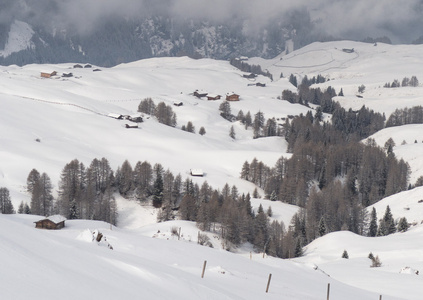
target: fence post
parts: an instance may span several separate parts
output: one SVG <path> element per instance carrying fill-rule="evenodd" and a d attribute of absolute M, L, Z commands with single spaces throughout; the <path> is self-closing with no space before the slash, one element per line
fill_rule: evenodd
<path fill-rule="evenodd" d="M 266 293 L 268 293 L 269 288 L 272 275 L 270 272 L 269 276 L 266 290 Z"/>
<path fill-rule="evenodd" d="M 204 277 L 205 270 L 207 262 L 205 259 L 203 266 L 201 278 L 205 278 Z"/>
<path fill-rule="evenodd" d="M 179 227 L 178 236 L 178 240 L 180 240 L 181 232 L 181 227 Z"/>
<path fill-rule="evenodd" d="M 327 300 L 329 300 L 330 294 L 330 283 L 328 283 L 327 292 Z"/>
<path fill-rule="evenodd" d="M 382 295 L 380 295 L 379 300 L 382 300 Z"/>

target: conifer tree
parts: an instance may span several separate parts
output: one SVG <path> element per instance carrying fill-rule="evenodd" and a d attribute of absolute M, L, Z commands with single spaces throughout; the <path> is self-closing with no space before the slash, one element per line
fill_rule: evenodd
<path fill-rule="evenodd" d="M 39 189 L 39 196 L 38 203 L 39 201 L 40 210 L 39 214 L 42 215 L 47 216 L 51 214 L 53 207 L 53 199 L 52 190 L 53 188 L 50 177 L 45 173 L 42 173 L 39 180 L 37 185 L 37 189 Z"/>
<path fill-rule="evenodd" d="M 153 206 L 157 208 L 161 207 L 162 206 L 163 196 L 163 176 L 162 178 L 163 167 L 159 164 L 154 165 L 155 179 L 153 187 Z"/>
<path fill-rule="evenodd" d="M 273 212 L 271 206 L 269 206 L 266 212 L 266 213 L 268 217 L 272 217 L 273 216 Z"/>
<path fill-rule="evenodd" d="M 240 110 L 237 115 L 236 119 L 238 120 L 236 121 L 240 121 L 243 125 L 245 122 L 245 118 L 244 114 L 242 110 Z"/>
<path fill-rule="evenodd" d="M 255 188 L 253 192 L 253 198 L 259 198 L 259 194 L 257 188 Z"/>
<path fill-rule="evenodd" d="M 326 223 L 324 217 L 322 216 L 319 222 L 318 232 L 320 237 L 325 235 L 327 232 Z"/>
<path fill-rule="evenodd" d="M 248 162 L 249 161 L 245 161 L 242 168 L 241 173 L 241 178 L 246 180 L 249 181 L 250 177 L 249 175 L 250 171 L 250 166 Z M 422 181 L 423 183 L 423 178 Z"/>
<path fill-rule="evenodd" d="M 389 205 L 386 208 L 384 217 L 383 218 L 386 228 L 386 235 L 391 234 L 396 232 L 395 222 L 392 215 Z"/>
<path fill-rule="evenodd" d="M 219 109 L 221 113 L 220 114 L 224 119 L 229 120 L 230 120 L 231 116 L 232 116 L 231 111 L 231 107 L 229 102 L 225 100 L 220 104 Z"/>
<path fill-rule="evenodd" d="M 199 134 L 203 136 L 204 135 L 206 134 L 206 131 L 204 127 L 201 127 L 199 130 Z"/>
<path fill-rule="evenodd" d="M 189 120 L 186 127 L 186 131 L 191 133 L 195 133 L 195 128 L 192 122 L 190 121 Z"/>
<path fill-rule="evenodd" d="M 264 114 L 260 111 L 256 113 L 255 116 L 253 124 L 253 136 L 254 138 L 258 138 L 262 136 L 262 131 L 265 121 Z"/>
<path fill-rule="evenodd" d="M 32 169 L 29 174 L 27 178 L 27 189 L 28 193 L 32 194 L 34 189 L 34 187 L 38 181 L 40 177 L 40 173 L 35 169 Z"/>
<path fill-rule="evenodd" d="M 22 200 L 19 205 L 17 213 L 19 214 L 23 214 L 24 212 L 24 204 Z"/>
<path fill-rule="evenodd" d="M 118 183 L 119 192 L 123 197 L 127 197 L 129 194 L 133 189 L 133 170 L 131 165 L 128 160 L 125 160 L 121 166 L 119 175 L 117 171 L 116 178 L 118 178 L 119 176 Z"/>
<path fill-rule="evenodd" d="M 301 238 L 297 237 L 296 242 L 294 254 L 294 257 L 299 257 L 303 255 L 302 245 L 301 240 Z"/>
<path fill-rule="evenodd" d="M 342 258 L 349 259 L 349 256 L 347 251 L 345 249 L 342 255 Z"/>
<path fill-rule="evenodd" d="M 297 87 L 298 83 L 297 84 L 297 79 L 295 75 L 291 74 L 289 78 L 289 82 L 296 87 Z"/>
<path fill-rule="evenodd" d="M 5 214 L 11 214 L 15 213 L 15 211 L 13 205 L 11 201 L 10 194 L 8 189 L 4 187 L 0 188 L 0 213 Z"/>
<path fill-rule="evenodd" d="M 410 225 L 409 225 L 407 220 L 406 217 L 402 217 L 399 221 L 398 224 L 398 232 L 406 232 L 408 229 Z"/>
<path fill-rule="evenodd" d="M 233 126 L 231 126 L 230 129 L 229 136 L 233 139 L 237 138 L 236 137 L 236 134 Z"/>
<path fill-rule="evenodd" d="M 373 207 L 370 218 L 370 223 L 369 227 L 368 236 L 373 237 L 375 237 L 376 236 L 378 231 L 377 220 L 377 216 L 376 209 Z"/>
<path fill-rule="evenodd" d="M 245 116 L 245 122 L 244 120 L 245 129 L 246 129 L 251 126 L 252 126 L 252 118 L 249 110 Z"/>

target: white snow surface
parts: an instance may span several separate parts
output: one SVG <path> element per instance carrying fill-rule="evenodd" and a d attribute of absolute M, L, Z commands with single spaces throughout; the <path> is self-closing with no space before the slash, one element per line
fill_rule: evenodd
<path fill-rule="evenodd" d="M 228 122 L 219 116 L 218 108 L 222 100 L 211 101 L 195 98 L 192 94 L 196 89 L 219 95 L 234 92 L 241 96 L 240 102 L 231 102 L 232 113 L 236 115 L 240 109 L 253 115 L 260 110 L 266 117 L 285 118 L 289 115 L 305 114 L 309 108 L 276 99 L 284 89 L 293 89 L 286 77 L 293 73 L 299 76 L 321 74 L 331 79 L 319 87 L 333 86 L 338 91 L 343 88 L 345 96 L 336 98 L 347 108 L 359 109 L 363 104 L 388 116 L 394 109 L 423 104 L 423 87 L 390 89 L 383 88 L 383 83 L 415 75 L 423 81 L 423 46 L 376 45 L 344 41 L 327 43 L 316 43 L 272 60 L 250 58 L 248 63 L 259 63 L 274 74 L 275 82 L 260 76 L 257 81 L 267 83 L 265 88 L 255 87 L 227 62 L 206 59 L 194 60 L 187 58 L 157 58 L 125 64 L 95 72 L 90 69 L 72 69 L 73 64 L 12 66 L 0 67 L 0 108 L 3 113 L 0 123 L 0 186 L 9 188 L 15 208 L 22 201 L 30 201 L 24 185 L 32 168 L 48 173 L 57 191 L 60 174 L 65 164 L 76 158 L 87 166 L 95 158 L 107 158 L 115 171 L 126 159 L 134 166 L 138 160 L 158 163 L 187 178 L 190 169 L 202 169 L 206 176 L 191 178 L 200 185 L 206 180 L 213 188 L 222 188 L 225 183 L 236 185 L 241 193 L 252 192 L 256 186 L 239 178 L 243 162 L 256 158 L 271 166 L 283 155 L 288 156 L 284 139 L 279 137 L 252 139 L 252 130 L 245 130 L 241 124 Z M 331 299 L 386 299 L 421 299 L 423 288 L 420 276 L 414 271 L 422 271 L 423 227 L 419 224 L 423 218 L 422 187 L 383 199 L 375 205 L 380 219 L 388 203 L 396 220 L 403 216 L 414 224 L 408 232 L 394 234 L 386 237 L 368 238 L 345 232 L 332 233 L 316 240 L 306 247 L 304 258 L 285 260 L 250 253 L 252 246 L 245 244 L 233 254 L 223 250 L 217 234 L 207 232 L 214 249 L 197 245 L 198 230 L 193 222 L 179 221 L 156 223 L 157 209 L 118 197 L 119 220 L 117 228 L 103 222 L 67 219 L 65 228 L 55 231 L 35 229 L 33 222 L 44 217 L 24 215 L 0 215 L 0 279 L 4 299 L 108 299 L 325 299 L 327 284 L 331 284 Z M 372 136 L 380 146 L 391 136 L 396 142 L 395 154 L 410 163 L 412 172 L 410 182 L 423 175 L 422 138 L 419 134 L 420 125 L 408 125 L 384 130 Z M 138 105 L 145 96 L 171 105 L 178 118 L 178 128 L 166 127 L 147 115 L 137 129 L 125 129 L 125 121 L 108 117 L 108 113 L 136 115 Z M 253 209 L 272 207 L 273 218 L 284 222 L 287 227 L 298 207 L 262 199 L 252 199 Z M 179 130 L 190 120 L 198 131 L 202 126 L 207 130 L 204 136 Z M 114 250 L 92 241 L 92 235 L 100 231 Z M 381 268 L 370 268 L 369 251 L 381 258 Z M 41 79 L 40 71 L 55 70 L 60 75 L 50 79 Z M 360 84 L 367 86 L 362 98 L 356 98 L 357 89 Z M 235 128 L 236 140 L 229 138 L 230 126 Z M 264 293 L 270 272 L 272 276 L 269 292 Z M 171 234 L 175 228 L 181 228 L 181 238 Z M 204 279 L 200 276 L 205 259 L 207 263 Z M 350 259 L 341 259 L 343 250 L 348 250 Z M 74 73 L 72 78 L 60 78 L 61 73 Z M 342 48 L 355 49 L 354 53 L 344 53 Z M 184 106 L 175 107 L 172 103 L 182 101 Z M 278 79 L 281 71 L 286 78 Z"/>

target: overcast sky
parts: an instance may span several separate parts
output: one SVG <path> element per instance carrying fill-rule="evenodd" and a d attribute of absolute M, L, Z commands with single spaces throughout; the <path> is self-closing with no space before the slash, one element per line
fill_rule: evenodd
<path fill-rule="evenodd" d="M 251 20 L 250 24 L 254 24 L 258 27 L 266 23 L 269 18 L 277 17 L 283 20 L 284 16 L 292 10 L 306 7 L 315 23 L 315 28 L 321 32 L 335 37 L 361 39 L 369 36 L 373 37 L 388 36 L 395 43 L 407 43 L 423 35 L 423 0 L 294 0 L 191 0 L 0 0 L 0 22 L 14 17 L 23 18 L 30 18 L 35 21 L 48 23 L 51 18 L 64 26 L 75 25 L 80 29 L 89 30 L 94 28 L 101 22 L 114 15 L 129 17 L 133 17 L 145 14 L 149 15 L 157 11 L 177 17 L 187 17 L 210 18 L 218 20 L 227 20 L 236 16 Z"/>

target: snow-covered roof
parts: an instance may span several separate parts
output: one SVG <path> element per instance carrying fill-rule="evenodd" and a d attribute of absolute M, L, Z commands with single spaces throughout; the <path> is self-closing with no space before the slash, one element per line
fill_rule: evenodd
<path fill-rule="evenodd" d="M 61 222 L 66 220 L 66 218 L 61 215 L 53 215 L 46 218 L 47 219 L 55 223 L 56 224 L 57 224 Z"/>
<path fill-rule="evenodd" d="M 201 169 L 191 169 L 190 171 L 192 176 L 203 176 L 204 174 L 203 170 Z"/>
<path fill-rule="evenodd" d="M 122 116 L 121 114 L 113 113 L 109 113 L 108 116 L 113 118 L 117 118 L 116 119 L 123 117 Z"/>

